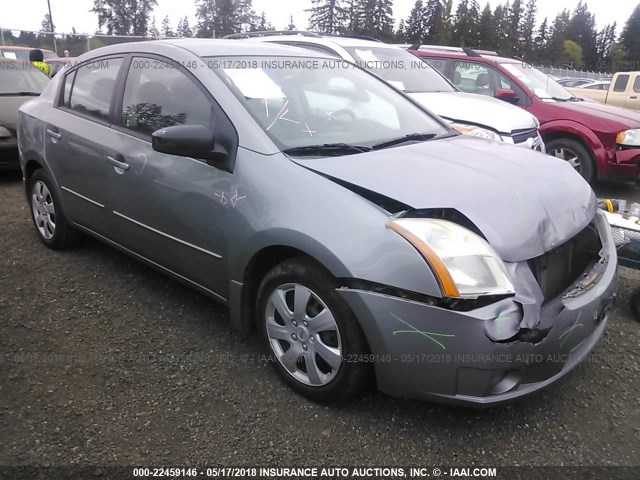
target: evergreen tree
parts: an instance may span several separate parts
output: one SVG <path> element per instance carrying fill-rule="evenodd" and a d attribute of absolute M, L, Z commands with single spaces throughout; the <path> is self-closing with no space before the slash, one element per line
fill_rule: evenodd
<path fill-rule="evenodd" d="M 153 10 L 157 5 L 157 0 L 94 0 L 94 8 L 90 11 L 98 14 L 98 23 L 99 29 L 106 27 L 107 34 L 130 35 L 138 35 L 143 36 L 148 34 L 149 19 Z"/>
<path fill-rule="evenodd" d="M 371 36 L 375 38 L 384 39 L 391 39 L 393 32 L 392 0 L 353 0 L 349 6 L 349 12 L 348 30 L 352 33 L 359 35 Z"/>
<path fill-rule="evenodd" d="M 408 43 L 421 43 L 426 39 L 429 28 L 427 21 L 427 13 L 422 0 L 416 0 L 415 4 L 406 22 L 405 36 Z"/>
<path fill-rule="evenodd" d="M 347 9 L 343 6 L 343 0 L 312 0 L 312 7 L 306 11 L 310 12 L 309 28 L 329 34 L 339 34 L 344 32 L 347 27 L 348 13 Z"/>
<path fill-rule="evenodd" d="M 252 4 L 251 0 L 197 0 L 196 7 L 196 16 L 198 20 L 197 31 L 197 37 L 221 37 L 231 34 L 255 29 L 259 20 L 252 8 Z"/>
<path fill-rule="evenodd" d="M 150 25 L 148 29 L 148 34 L 155 37 L 159 37 L 160 36 L 160 32 L 157 27 L 156 21 L 156 17 L 154 16 L 153 15 Z"/>
<path fill-rule="evenodd" d="M 507 9 L 507 27 L 508 49 L 507 51 L 519 56 L 522 55 L 521 36 L 523 17 L 522 0 L 514 0 L 512 5 Z"/>
<path fill-rule="evenodd" d="M 294 23 L 293 15 L 291 13 L 290 15 L 290 19 L 289 23 L 286 28 L 287 31 L 295 31 L 297 28 Z"/>
<path fill-rule="evenodd" d="M 460 46 L 475 47 L 479 46 L 479 25 L 480 21 L 479 14 L 479 8 L 476 0 L 461 0 L 456 11 L 455 20 L 452 31 L 451 42 L 456 46 Z"/>
<path fill-rule="evenodd" d="M 564 40 L 567 40 L 566 32 L 570 19 L 570 15 L 569 11 L 565 9 L 560 13 L 555 18 L 550 29 L 546 59 L 554 64 L 559 64 L 564 61 L 565 55 Z"/>
<path fill-rule="evenodd" d="M 487 3 L 481 14 L 479 32 L 479 45 L 485 49 L 497 49 L 496 39 L 497 40 L 495 23 L 494 20 L 490 5 Z"/>
<path fill-rule="evenodd" d="M 548 20 L 546 16 L 540 27 L 535 38 L 534 43 L 535 58 L 539 61 L 546 60 L 549 41 L 549 33 Z"/>
<path fill-rule="evenodd" d="M 190 27 L 189 22 L 187 17 L 185 15 L 179 22 L 177 30 L 177 35 L 181 37 L 187 38 L 193 36 L 193 33 Z"/>
<path fill-rule="evenodd" d="M 635 63 L 640 62 L 640 3 L 635 9 L 626 24 L 623 30 L 620 41 L 620 48 L 626 53 L 628 60 Z"/>
<path fill-rule="evenodd" d="M 584 61 L 584 65 L 578 67 L 583 69 L 587 68 L 591 69 L 595 69 L 597 61 L 599 60 L 596 43 L 597 33 L 594 15 L 588 9 L 587 4 L 580 0 L 575 9 L 567 26 L 565 38 L 578 44 L 582 50 L 581 61 Z M 574 53 L 571 58 L 578 58 Z"/>
<path fill-rule="evenodd" d="M 401 43 L 405 43 L 407 42 L 406 35 L 406 28 L 404 19 L 401 19 L 401 20 L 397 29 L 395 33 L 396 42 L 397 41 Z"/>
<path fill-rule="evenodd" d="M 174 31 L 173 31 L 171 27 L 170 22 L 168 15 L 163 19 L 161 26 L 161 33 L 163 37 L 174 37 L 176 36 Z"/>
<path fill-rule="evenodd" d="M 532 56 L 534 52 L 534 31 L 536 23 L 536 19 L 537 7 L 536 0 L 529 0 L 526 6 L 522 22 L 520 43 L 521 42 L 522 47 L 521 52 L 523 58 L 528 58 Z"/>
<path fill-rule="evenodd" d="M 510 13 L 509 15 L 510 6 L 508 2 L 506 4 L 497 6 L 494 12 L 494 20 L 496 35 L 495 47 L 497 51 L 508 52 L 512 51 L 513 43 L 509 37 L 510 27 Z"/>
<path fill-rule="evenodd" d="M 614 21 L 613 25 L 608 25 L 599 32 L 596 41 L 597 56 L 603 60 L 596 62 L 596 67 L 598 70 L 607 69 L 603 66 L 604 60 L 608 57 L 612 47 L 614 46 L 617 37 L 616 33 L 617 25 Z"/>
<path fill-rule="evenodd" d="M 267 21 L 266 17 L 266 13 L 263 11 L 259 18 L 258 23 L 250 30 L 255 31 L 273 31 L 276 29 L 275 28 L 271 22 Z"/>
<path fill-rule="evenodd" d="M 356 35 L 361 33 L 365 30 L 364 23 L 365 9 L 363 0 L 348 0 L 345 8 L 346 16 L 346 23 L 345 32 L 351 34 Z"/>
<path fill-rule="evenodd" d="M 427 24 L 428 33 L 427 34 L 426 42 L 430 44 L 445 44 L 449 43 L 450 33 L 449 16 L 445 11 L 451 12 L 451 2 L 448 2 L 448 6 L 442 3 L 442 0 L 428 0 L 426 6 L 425 20 Z"/>

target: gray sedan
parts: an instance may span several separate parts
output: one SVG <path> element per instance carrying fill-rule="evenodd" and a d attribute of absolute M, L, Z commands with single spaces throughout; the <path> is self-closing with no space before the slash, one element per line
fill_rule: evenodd
<path fill-rule="evenodd" d="M 54 78 L 41 96 L 20 108 L 19 147 L 28 200 L 37 234 L 46 246 L 57 249 L 72 246 L 82 232 L 98 238 L 229 306 L 231 325 L 245 332 L 257 329 L 280 377 L 296 391 L 320 403 L 348 400 L 372 385 L 391 395 L 466 404 L 500 404 L 531 394 L 563 377 L 593 350 L 606 328 L 608 308 L 615 293 L 617 260 L 611 233 L 590 187 L 566 162 L 532 151 L 458 134 L 406 96 L 353 64 L 286 46 L 219 40 L 191 39 L 123 44 L 102 48 L 79 57 L 74 66 Z"/>

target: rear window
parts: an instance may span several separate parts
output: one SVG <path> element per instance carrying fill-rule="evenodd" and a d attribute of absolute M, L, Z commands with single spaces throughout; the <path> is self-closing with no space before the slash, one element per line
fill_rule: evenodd
<path fill-rule="evenodd" d="M 120 65 L 122 59 L 111 59 L 98 61 L 81 66 L 75 71 L 76 77 L 70 94 L 70 98 L 68 104 L 71 109 L 83 114 L 95 117 L 101 120 L 108 120 L 111 101 Z M 71 76 L 70 74 L 66 79 L 65 84 L 65 89 Z"/>
<path fill-rule="evenodd" d="M 625 92 L 629 81 L 629 76 L 628 74 L 626 75 L 621 75 L 617 78 L 615 83 L 614 86 L 614 92 Z"/>
<path fill-rule="evenodd" d="M 33 67 L 27 62 L 15 60 L 0 60 L 0 95 L 8 96 L 11 95 L 40 95 L 48 83 L 50 79 L 37 68 Z"/>
<path fill-rule="evenodd" d="M 640 93 L 640 75 L 636 77 L 633 88 L 634 92 L 639 93 Z"/>

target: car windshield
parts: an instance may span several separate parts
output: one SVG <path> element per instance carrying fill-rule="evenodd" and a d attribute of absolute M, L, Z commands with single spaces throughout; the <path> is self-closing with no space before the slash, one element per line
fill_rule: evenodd
<path fill-rule="evenodd" d="M 282 150 L 316 147 L 319 156 L 323 147 L 331 147 L 334 154 L 356 153 L 384 143 L 406 137 L 408 141 L 425 141 L 451 132 L 438 118 L 430 115 L 407 99 L 398 91 L 374 76 L 343 60 L 305 57 L 216 57 L 208 59 L 209 66 L 223 78 L 263 129 Z"/>
<path fill-rule="evenodd" d="M 8 96 L 9 95 L 39 95 L 47 85 L 49 78 L 37 68 L 33 67 L 29 64 L 21 61 L 5 60 L 0 59 L 0 95 Z"/>
<path fill-rule="evenodd" d="M 359 66 L 373 72 L 395 87 L 408 93 L 437 92 L 452 92 L 456 91 L 455 87 L 450 83 L 438 72 L 426 62 L 406 51 L 399 48 L 361 47 L 344 47 L 354 58 Z"/>
<path fill-rule="evenodd" d="M 521 81 L 540 99 L 546 101 L 560 101 L 573 99 L 573 95 L 563 87 L 544 73 L 532 66 L 524 63 L 502 63 L 501 65 L 508 71 L 515 76 Z"/>

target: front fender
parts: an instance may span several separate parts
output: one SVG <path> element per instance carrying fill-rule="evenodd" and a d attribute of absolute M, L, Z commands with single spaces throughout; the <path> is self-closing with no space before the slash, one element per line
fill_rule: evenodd
<path fill-rule="evenodd" d="M 555 120 L 541 125 L 540 131 L 547 144 L 548 140 L 544 138 L 551 134 L 562 133 L 567 133 L 580 139 L 589 148 L 596 163 L 598 172 L 606 175 L 609 167 L 609 155 L 606 148 L 598 137 L 591 129 L 580 123 L 569 120 Z"/>

